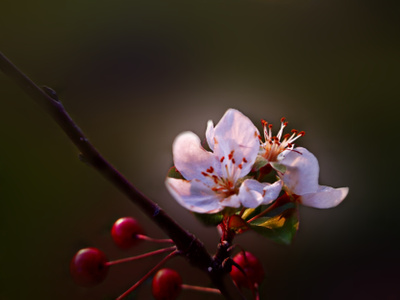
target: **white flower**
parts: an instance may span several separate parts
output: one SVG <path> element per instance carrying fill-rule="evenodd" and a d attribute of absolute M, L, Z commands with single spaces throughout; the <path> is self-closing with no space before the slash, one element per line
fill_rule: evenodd
<path fill-rule="evenodd" d="M 305 148 L 298 147 L 294 150 L 289 150 L 285 151 L 284 156 L 280 163 L 286 167 L 285 173 L 280 175 L 288 192 L 297 196 L 296 198 L 298 202 L 304 205 L 316 208 L 329 208 L 334 207 L 341 203 L 347 195 L 349 190 L 349 187 L 335 188 L 324 186 L 320 186 L 318 183 L 319 171 L 319 165 L 315 156 Z"/>
<path fill-rule="evenodd" d="M 242 206 L 254 208 L 262 204 L 268 204 L 277 198 L 282 186 L 282 182 L 278 181 L 273 184 L 259 182 L 253 179 L 244 178 L 251 170 L 259 150 L 259 132 L 249 119 L 237 110 L 229 109 L 215 127 L 212 121 L 208 122 L 206 133 L 207 142 L 212 152 L 206 151 L 201 145 L 199 137 L 191 132 L 185 132 L 177 136 L 173 144 L 173 158 L 175 167 L 185 179 L 166 178 L 166 187 L 180 204 L 189 210 L 200 213 L 216 213 L 227 207 L 238 207 Z"/>

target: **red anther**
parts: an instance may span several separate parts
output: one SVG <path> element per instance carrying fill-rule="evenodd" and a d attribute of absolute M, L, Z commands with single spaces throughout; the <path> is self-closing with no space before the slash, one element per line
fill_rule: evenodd
<path fill-rule="evenodd" d="M 273 126 L 274 125 L 270 124 L 268 126 L 271 130 Z"/>
<path fill-rule="evenodd" d="M 284 122 L 283 125 L 285 128 L 288 124 L 288 122 Z"/>
<path fill-rule="evenodd" d="M 238 165 L 239 169 L 242 169 L 243 165 L 242 167 L 242 163 Z"/>
<path fill-rule="evenodd" d="M 232 158 L 232 163 L 235 164 L 235 160 L 236 159 Z"/>
<path fill-rule="evenodd" d="M 123 249 L 127 249 L 137 244 L 142 239 L 138 239 L 137 236 L 145 233 L 137 220 L 131 217 L 124 217 L 117 220 L 114 224 L 111 231 L 111 235 L 114 241 L 117 246 Z"/>
<path fill-rule="evenodd" d="M 302 131 L 298 133 L 298 135 L 303 136 L 305 135 L 305 131 Z"/>
<path fill-rule="evenodd" d="M 228 159 L 231 160 L 233 158 L 234 150 L 232 150 L 228 156 Z"/>
<path fill-rule="evenodd" d="M 104 253 L 96 248 L 85 248 L 78 251 L 75 255 L 71 261 L 70 266 L 70 272 L 74 281 L 79 285 L 84 286 L 92 286 L 102 282 L 105 278 L 108 272 L 108 267 L 106 264 L 108 260 Z"/>
<path fill-rule="evenodd" d="M 165 268 L 158 271 L 153 278 L 152 285 L 152 294 L 156 300 L 172 300 L 176 299 L 179 295 L 181 291 L 182 287 L 182 280 L 180 274 L 174 270 Z"/>
<path fill-rule="evenodd" d="M 284 118 L 283 116 L 280 121 L 282 122 L 280 123 L 284 123 L 286 120 L 285 116 Z"/>
<path fill-rule="evenodd" d="M 252 253 L 248 252 L 244 252 L 242 251 L 233 258 L 234 262 L 240 266 L 241 270 L 233 264 L 230 274 L 235 283 L 239 287 L 244 287 L 252 289 L 257 285 L 261 283 L 264 278 L 264 272 L 263 267 L 261 263 Z"/>
<path fill-rule="evenodd" d="M 210 175 L 204 172 L 201 172 L 202 175 L 206 177 Z"/>
<path fill-rule="evenodd" d="M 268 122 L 262 119 L 261 122 L 263 126 L 265 126 L 269 123 Z"/>
<path fill-rule="evenodd" d="M 220 162 L 222 163 L 224 161 L 225 157 L 223 157 L 225 156 L 221 157 Z"/>
<path fill-rule="evenodd" d="M 290 136 L 290 134 L 286 134 L 283 136 L 283 140 L 288 139 Z"/>
<path fill-rule="evenodd" d="M 216 175 L 212 175 L 212 177 L 214 181 L 214 183 L 218 184 L 218 177 Z"/>
<path fill-rule="evenodd" d="M 246 158 L 244 156 L 243 159 L 242 159 L 244 163 L 247 163 L 248 162 Z"/>
<path fill-rule="evenodd" d="M 295 134 L 299 133 L 298 132 L 298 130 L 294 129 L 292 129 L 291 132 Z"/>
<path fill-rule="evenodd" d="M 205 170 L 209 173 L 213 173 L 214 172 L 214 168 L 211 166 L 210 165 L 209 169 Z"/>

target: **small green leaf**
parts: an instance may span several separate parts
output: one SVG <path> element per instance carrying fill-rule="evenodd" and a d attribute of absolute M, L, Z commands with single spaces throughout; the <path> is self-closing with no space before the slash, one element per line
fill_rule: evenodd
<path fill-rule="evenodd" d="M 263 157 L 259 155 L 256 158 L 255 162 L 253 166 L 253 170 L 257 171 L 263 167 L 268 164 L 268 160 Z"/>
<path fill-rule="evenodd" d="M 283 213 L 273 217 L 262 217 L 257 219 L 250 223 L 250 227 L 255 231 L 264 236 L 278 243 L 289 245 L 292 241 L 298 229 L 298 224 L 299 226 L 297 207 L 295 208 L 286 209 Z"/>
<path fill-rule="evenodd" d="M 216 226 L 222 222 L 224 214 L 220 212 L 220 213 L 211 214 L 207 214 L 193 213 L 197 219 L 201 221 L 204 225 L 209 226 Z"/>
<path fill-rule="evenodd" d="M 175 167 L 176 166 L 173 166 L 168 170 L 167 177 L 179 179 L 184 179 L 184 178 L 181 174 Z"/>
<path fill-rule="evenodd" d="M 266 206 L 259 206 L 255 208 L 249 208 L 245 210 L 242 216 L 242 217 L 244 220 L 248 220 L 257 215 L 264 209 L 265 209 Z"/>
<path fill-rule="evenodd" d="M 273 168 L 277 171 L 283 174 L 284 173 L 286 172 L 286 166 L 283 165 L 278 163 L 270 163 Z"/>
<path fill-rule="evenodd" d="M 249 208 L 245 210 L 242 216 L 242 218 L 246 220 L 247 219 L 253 214 L 256 209 L 257 208 Z"/>
<path fill-rule="evenodd" d="M 296 208 L 296 204 L 292 202 L 288 202 L 284 204 L 281 204 L 283 205 L 277 207 L 264 215 L 264 217 L 273 217 L 282 214 L 284 211 L 289 209 Z"/>

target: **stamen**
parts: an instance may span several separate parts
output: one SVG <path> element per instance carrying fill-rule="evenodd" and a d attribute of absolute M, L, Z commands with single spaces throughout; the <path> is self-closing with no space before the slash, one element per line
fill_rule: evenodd
<path fill-rule="evenodd" d="M 231 160 L 232 160 L 234 152 L 234 150 L 232 150 L 228 156 L 228 159 Z"/>

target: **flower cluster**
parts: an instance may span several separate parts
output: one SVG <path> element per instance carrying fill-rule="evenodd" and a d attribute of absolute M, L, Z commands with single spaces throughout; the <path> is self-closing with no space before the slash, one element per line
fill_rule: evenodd
<path fill-rule="evenodd" d="M 320 186 L 318 182 L 319 172 L 319 165 L 315 156 L 305 148 L 295 147 L 294 142 L 305 133 L 292 130 L 291 134 L 284 134 L 284 129 L 287 125 L 285 119 L 281 118 L 281 127 L 276 136 L 272 135 L 272 125 L 262 120 L 264 135 L 263 140 L 259 131 L 247 117 L 237 110 L 229 109 L 215 127 L 212 121 L 207 122 L 206 138 L 210 151 L 206 150 L 201 144 L 200 138 L 192 132 L 185 132 L 178 135 L 173 144 L 173 159 L 175 168 L 183 176 L 179 178 L 166 177 L 166 185 L 169 191 L 182 206 L 196 213 L 209 214 L 228 210 L 232 214 L 245 208 L 255 208 L 273 203 L 284 192 L 293 202 L 317 208 L 330 208 L 339 204 L 347 196 L 348 188 L 334 188 L 326 186 Z M 263 180 L 261 175 L 275 171 L 275 177 L 269 176 L 269 180 Z"/>

